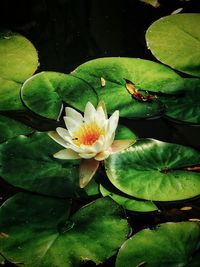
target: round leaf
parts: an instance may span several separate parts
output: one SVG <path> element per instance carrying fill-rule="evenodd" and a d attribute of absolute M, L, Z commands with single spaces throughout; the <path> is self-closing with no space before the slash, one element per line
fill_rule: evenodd
<path fill-rule="evenodd" d="M 189 123 L 192 124 L 200 124 L 200 104 L 199 106 L 200 98 L 200 79 L 187 78 L 186 80 L 185 78 L 185 85 L 184 90 L 181 95 L 174 96 L 168 95 L 163 95 L 159 97 L 160 101 L 161 101 L 165 104 L 166 108 L 166 112 L 165 113 L 167 117 L 183 122 Z"/>
<path fill-rule="evenodd" d="M 19 90 L 22 83 L 34 73 L 37 68 L 38 64 L 38 56 L 36 50 L 29 40 L 17 33 L 7 32 L 9 33 L 1 33 L 0 36 L 0 90 L 0 110 L 22 110 L 24 109 L 21 103 L 19 95 Z"/>
<path fill-rule="evenodd" d="M 59 116 L 62 109 L 62 103 L 63 101 L 69 105 L 74 107 L 79 110 L 83 111 L 87 102 L 89 101 L 96 105 L 97 105 L 97 98 L 96 94 L 92 88 L 86 83 L 80 79 L 66 74 L 55 72 L 42 72 L 32 77 L 25 82 L 22 88 L 21 93 L 22 100 L 27 107 L 34 112 L 44 117 L 51 119 L 57 119 Z"/>
<path fill-rule="evenodd" d="M 29 137 L 23 136 L 19 136 L 16 138 L 11 139 L 0 145 L 0 162 L 2 166 L 0 172 L 0 173 L 4 180 L 13 185 L 33 192 L 60 197 L 76 197 L 82 195 L 82 196 L 86 195 L 85 191 L 79 187 L 79 160 L 59 160 L 54 158 L 52 155 L 63 148 L 55 142 L 45 133 L 36 133 Z"/>
<path fill-rule="evenodd" d="M 167 143 L 151 139 L 141 139 L 128 149 L 112 155 L 107 159 L 105 161 L 106 172 L 112 184 L 120 190 L 132 196 L 143 199 L 157 201 L 168 201 L 181 200 L 194 197 L 200 194 L 200 173 L 190 171 L 185 169 L 190 166 L 198 165 L 200 162 L 200 153 L 197 151 L 191 148 L 176 144 Z"/>
<path fill-rule="evenodd" d="M 9 200 L 0 208 L 0 229 L 8 236 L 4 238 L 0 238 L 0 243 L 1 253 L 11 261 L 20 262 L 27 266 L 33 267 L 44 266 L 42 267 L 57 266 L 77 267 L 90 260 L 98 264 L 104 261 L 113 255 L 125 240 L 128 233 L 128 224 L 126 220 L 122 219 L 123 213 L 120 207 L 114 202 L 109 199 L 99 199 L 83 207 L 69 218 L 69 203 L 64 200 L 53 199 L 39 196 L 32 196 L 29 194 L 19 194 Z"/>
<path fill-rule="evenodd" d="M 111 197 L 112 199 L 124 208 L 128 210 L 139 212 L 148 212 L 157 211 L 158 209 L 154 203 L 150 201 L 147 201 L 137 200 L 128 196 L 129 195 L 124 194 L 115 188 L 113 188 L 107 181 L 106 184 L 100 185 L 100 191 L 101 193 L 104 197 L 107 196 Z"/>
<path fill-rule="evenodd" d="M 185 266 L 189 266 L 193 256 L 197 250 L 198 244 L 200 237 L 200 228 L 198 224 L 190 222 L 181 222 L 177 223 L 169 223 L 161 224 L 155 230 L 145 229 L 137 233 L 123 244 L 118 254 L 116 263 L 116 267 L 121 267 L 146 266 L 151 267 L 160 266 L 164 267 Z"/>
<path fill-rule="evenodd" d="M 21 134 L 26 135 L 31 133 L 32 131 L 33 133 L 33 129 L 30 128 L 20 122 L 10 118 L 0 115 L 0 129 L 1 127 L 0 135 L 0 143 L 4 142 L 9 139 L 17 136 Z"/>
<path fill-rule="evenodd" d="M 169 66 L 185 73 L 200 77 L 200 33 L 198 25 L 200 24 L 200 14 L 177 14 L 173 15 L 167 16 L 158 20 L 151 25 L 147 31 L 146 36 L 147 43 L 148 47 L 156 58 L 160 61 Z"/>
<path fill-rule="evenodd" d="M 159 92 L 168 93 L 174 93 L 181 90 L 183 83 L 182 79 L 174 72 L 170 69 L 160 64 L 151 61 L 135 58 L 101 58 L 87 62 L 79 66 L 76 70 L 72 72 L 72 75 L 79 77 L 88 82 L 91 86 L 95 88 L 100 100 L 104 100 L 109 113 L 113 113 L 115 110 L 119 110 L 121 117 L 143 118 L 150 117 L 160 114 L 164 108 L 156 98 L 151 101 L 140 101 L 134 98 L 127 90 L 127 80 L 132 82 L 138 90 L 144 90 L 140 93 L 146 94 L 146 91 L 152 95 Z"/>

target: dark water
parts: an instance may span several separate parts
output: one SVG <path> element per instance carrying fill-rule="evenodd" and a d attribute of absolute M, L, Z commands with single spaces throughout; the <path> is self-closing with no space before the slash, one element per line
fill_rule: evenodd
<path fill-rule="evenodd" d="M 40 65 L 38 72 L 44 70 L 48 70 L 68 73 L 82 63 L 94 58 L 112 56 L 138 57 L 157 61 L 146 48 L 144 34 L 151 23 L 161 17 L 169 14 L 178 8 L 183 7 L 183 12 L 187 13 L 192 12 L 200 12 L 200 5 L 199 1 L 170 0 L 160 1 L 161 5 L 157 10 L 136 0 L 61 0 L 54 1 L 42 0 L 26 1 L 28 0 L 18 1 L 5 0 L 0 2 L 1 17 L 0 18 L 0 28 L 3 30 L 7 29 L 20 33 L 28 38 L 35 46 L 39 52 Z M 181 124 L 162 118 L 151 120 L 122 120 L 122 122 L 134 131 L 140 137 L 149 137 L 157 139 L 191 146 L 200 150 L 200 144 L 199 140 L 200 132 L 200 127 Z M 187 220 L 192 217 L 195 218 L 200 214 L 200 199 L 191 200 L 179 203 L 167 203 L 159 204 L 161 213 L 143 214 L 127 212 L 127 216 L 131 225 L 134 225 L 134 231 L 136 232 L 146 227 L 153 227 L 159 223 L 169 221 L 178 221 Z M 0 182 L 0 203 L 19 190 L 9 185 L 1 179 Z M 114 266 L 114 256 L 101 266 Z M 181 206 L 191 206 L 194 208 L 189 211 L 180 211 Z M 96 266 L 92 263 L 88 263 L 84 266 Z M 37 129 L 42 129 L 43 126 L 39 125 Z M 8 262 L 5 266 L 11 266 Z"/>

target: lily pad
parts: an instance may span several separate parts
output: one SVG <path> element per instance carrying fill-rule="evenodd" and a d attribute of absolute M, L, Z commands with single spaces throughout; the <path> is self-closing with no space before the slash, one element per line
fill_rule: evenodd
<path fill-rule="evenodd" d="M 120 110 L 120 117 L 142 118 L 151 117 L 162 113 L 163 107 L 161 103 L 156 98 L 151 101 L 140 101 L 134 98 L 127 90 L 127 80 L 133 83 L 140 93 L 153 95 L 159 92 L 173 94 L 179 92 L 182 88 L 184 84 L 180 76 L 170 69 L 158 63 L 146 60 L 135 58 L 100 58 L 98 59 L 89 61 L 81 65 L 70 74 L 74 76 L 79 77 L 89 83 L 96 91 L 99 97 L 99 99 L 104 101 L 108 110 L 108 113 L 112 113 L 116 110 Z"/>
<path fill-rule="evenodd" d="M 56 143 L 48 136 L 46 132 L 42 133 L 37 132 L 28 137 L 22 135 L 12 139 L 0 145 L 0 162 L 2 166 L 0 170 L 0 175 L 9 183 L 17 187 L 42 194 L 61 197 L 71 197 L 86 196 L 86 192 L 79 187 L 79 179 L 78 172 L 80 160 L 59 160 L 54 158 L 53 154 L 60 150 L 61 146 Z"/>
<path fill-rule="evenodd" d="M 5 33 L 0 33 L 0 59 L 1 57 L 0 66 L 0 110 L 23 110 L 24 108 L 21 102 L 19 92 L 21 86 L 24 81 L 28 78 L 36 71 L 38 64 L 38 57 L 37 52 L 35 48 L 28 39 L 16 33 L 9 32 Z"/>
<path fill-rule="evenodd" d="M 25 135 L 32 133 L 34 130 L 27 126 L 22 123 L 10 118 L 6 117 L 2 115 L 0 115 L 0 129 L 1 127 L 0 136 L 0 143 L 4 142 L 7 140 L 22 134 Z"/>
<path fill-rule="evenodd" d="M 97 96 L 94 90 L 86 83 L 80 79 L 66 74 L 55 72 L 42 72 L 35 75 L 26 81 L 23 86 L 21 92 L 21 96 L 24 103 L 29 109 L 37 114 L 46 118 L 57 120 L 62 110 L 62 103 L 64 102 L 69 105 L 79 110 L 83 111 L 87 102 L 90 101 L 96 106 L 98 101 L 97 100 Z"/>
<path fill-rule="evenodd" d="M 137 140 L 137 137 L 135 133 L 127 127 L 123 125 L 118 125 L 117 129 L 115 133 L 115 139 L 118 140 L 128 140 L 130 139 Z"/>
<path fill-rule="evenodd" d="M 159 97 L 160 101 L 161 101 L 165 104 L 166 108 L 166 112 L 165 113 L 167 117 L 183 122 L 191 124 L 200 124 L 200 104 L 199 106 L 200 98 L 200 79 L 191 78 L 187 78 L 186 80 L 185 78 L 185 86 L 184 90 L 181 95 L 173 96 L 167 95 L 163 95 Z"/>
<path fill-rule="evenodd" d="M 0 246 L 2 254 L 11 261 L 22 262 L 25 266 L 36 267 L 62 266 L 71 267 L 77 267 L 85 262 L 90 260 L 98 264 L 103 262 L 114 254 L 126 239 L 128 232 L 128 224 L 126 220 L 122 218 L 123 213 L 120 207 L 113 201 L 107 198 L 97 200 L 83 207 L 69 218 L 70 205 L 67 201 L 38 196 L 33 196 L 29 194 L 23 194 L 21 193 L 6 201 L 0 210 L 0 229 L 8 236 L 0 239 Z"/>
<path fill-rule="evenodd" d="M 148 212 L 157 211 L 158 209 L 154 203 L 150 201 L 144 201 L 132 198 L 128 195 L 125 194 L 118 190 L 114 187 L 107 181 L 106 182 L 100 185 L 100 191 L 101 193 L 104 197 L 107 196 L 111 197 L 112 199 L 124 208 L 128 210 L 139 212 Z"/>
<path fill-rule="evenodd" d="M 147 46 L 158 60 L 171 67 L 175 69 L 183 72 L 189 74 L 200 77 L 200 32 L 198 26 L 196 26 L 200 24 L 200 14 L 178 14 L 174 15 L 167 16 L 156 21 L 148 28 L 146 35 Z"/>
<path fill-rule="evenodd" d="M 200 153 L 192 148 L 176 144 L 167 143 L 152 139 L 140 139 L 133 146 L 128 149 L 110 156 L 109 158 L 105 160 L 105 166 L 107 174 L 112 184 L 121 191 L 132 196 L 143 199 L 154 201 L 170 201 L 187 199 L 200 195 L 200 173 L 189 171 L 188 167 L 200 164 Z"/>
<path fill-rule="evenodd" d="M 190 264 L 194 256 L 197 251 L 200 237 L 200 228 L 198 224 L 189 222 L 181 222 L 177 223 L 169 223 L 161 224 L 155 230 L 145 229 L 137 233 L 123 244 L 118 254 L 116 263 L 116 267 L 121 267 L 146 266 L 151 267 L 160 266 L 164 267 L 185 266 L 192 266 Z"/>

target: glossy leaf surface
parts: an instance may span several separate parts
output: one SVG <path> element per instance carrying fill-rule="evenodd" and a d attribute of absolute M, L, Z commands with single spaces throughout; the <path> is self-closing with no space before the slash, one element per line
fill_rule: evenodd
<path fill-rule="evenodd" d="M 7 257 L 10 261 L 20 262 L 27 266 L 34 267 L 42 267 L 57 266 L 76 267 L 90 260 L 98 264 L 104 261 L 113 255 L 125 240 L 128 232 L 128 225 L 126 220 L 122 219 L 123 213 L 121 209 L 116 203 L 109 199 L 99 199 L 83 207 L 69 218 L 70 207 L 70 203 L 65 200 L 61 200 L 21 193 L 6 201 L 0 210 L 0 228 L 8 236 L 0 239 L 0 245 L 1 253 Z"/>
<path fill-rule="evenodd" d="M 147 46 L 151 51 L 156 58 L 163 63 L 175 69 L 183 72 L 189 74 L 200 77 L 200 32 L 198 26 L 200 23 L 200 14 L 194 14 L 179 14 L 167 16 L 160 19 L 154 22 L 148 29 L 146 35 Z"/>
<path fill-rule="evenodd" d="M 157 201 L 166 201 L 181 200 L 194 197 L 200 195 L 200 173 L 186 170 L 187 166 L 188 167 L 200 164 L 200 153 L 194 149 L 176 144 L 172 144 L 150 139 L 140 139 L 133 146 L 126 150 L 112 155 L 105 161 L 105 166 L 108 177 L 114 186 L 125 193 L 138 198 Z"/>
<path fill-rule="evenodd" d="M 197 263 L 198 256 L 195 260 L 195 252 L 197 251 L 200 234 L 200 228 L 198 224 L 189 222 L 180 222 L 178 223 L 167 223 L 159 225 L 156 229 L 151 230 L 149 229 L 145 229 L 137 233 L 132 237 L 124 243 L 120 250 L 117 258 L 116 267 L 120 267 L 145 266 L 153 267 L 160 266 L 164 267 L 187 266 L 196 266 L 191 264 Z"/>

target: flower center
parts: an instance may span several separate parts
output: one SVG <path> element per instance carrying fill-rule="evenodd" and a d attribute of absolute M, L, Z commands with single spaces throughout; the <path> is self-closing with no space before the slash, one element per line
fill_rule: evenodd
<path fill-rule="evenodd" d="M 96 142 L 100 137 L 102 135 L 104 135 L 104 129 L 99 127 L 96 122 L 92 122 L 94 123 L 85 124 L 80 127 L 73 135 L 73 142 L 77 145 L 79 146 L 83 144 L 83 145 L 87 145 L 90 146 Z"/>

